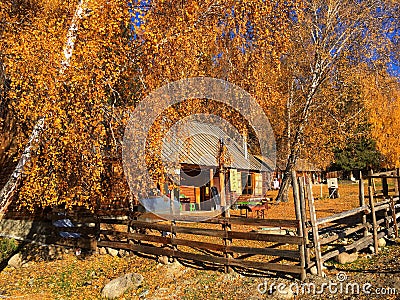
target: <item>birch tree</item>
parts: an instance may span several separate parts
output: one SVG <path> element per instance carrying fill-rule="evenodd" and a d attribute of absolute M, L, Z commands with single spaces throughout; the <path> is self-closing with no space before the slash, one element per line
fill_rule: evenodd
<path fill-rule="evenodd" d="M 369 0 L 364 1 L 342 0 L 312 0 L 303 2 L 303 6 L 297 8 L 291 17 L 292 23 L 289 37 L 293 45 L 283 58 L 287 67 L 286 79 L 282 78 L 290 88 L 284 93 L 292 99 L 292 112 L 290 128 L 290 148 L 286 150 L 287 156 L 283 181 L 277 199 L 286 201 L 291 178 L 291 172 L 295 167 L 299 158 L 311 145 L 307 145 L 306 136 L 307 131 L 312 133 L 316 117 L 322 117 L 327 123 L 335 124 L 335 117 L 329 112 L 333 107 L 340 116 L 341 110 L 331 92 L 336 95 L 341 93 L 344 81 L 350 83 L 349 79 L 355 70 L 359 74 L 358 67 L 367 65 L 363 70 L 386 68 L 386 64 L 389 60 L 393 42 L 388 36 L 395 28 L 399 18 L 391 13 L 398 8 L 399 4 L 391 1 Z M 314 134 L 315 137 L 329 136 L 329 134 Z M 340 121 L 335 127 L 341 129 Z M 323 118 L 320 113 L 326 113 Z M 345 117 L 341 122 L 346 123 Z"/>
<path fill-rule="evenodd" d="M 128 44 L 131 43 L 129 28 L 131 21 L 128 3 L 124 1 L 71 1 L 55 0 L 35 3 L 40 8 L 32 17 L 31 22 L 25 26 L 17 24 L 6 32 L 8 42 L 5 62 L 6 70 L 10 77 L 11 86 L 8 94 L 17 119 L 20 132 L 20 147 L 24 141 L 28 141 L 16 169 L 1 194 L 3 208 L 23 176 L 23 183 L 18 191 L 19 204 L 31 209 L 64 203 L 68 206 L 79 205 L 90 207 L 102 197 L 102 189 L 104 169 L 103 151 L 106 144 L 112 106 L 129 88 L 120 84 L 122 76 L 130 76 L 128 68 L 131 59 Z M 31 127 L 31 136 L 24 136 Z"/>
<path fill-rule="evenodd" d="M 40 116 L 33 129 L 26 147 L 24 149 L 16 167 L 8 181 L 2 189 L 0 193 L 0 212 L 2 212 L 6 209 L 13 194 L 22 176 L 26 163 L 30 160 L 33 144 L 38 142 L 40 136 L 40 132 L 45 128 L 45 116 Z M 59 72 L 62 73 L 70 64 L 71 57 L 73 53 L 74 48 L 79 26 L 79 21 L 83 18 L 85 6 L 83 0 L 79 0 L 76 6 L 76 9 L 66 36 L 66 43 L 64 47 L 63 56 L 60 65 Z"/>

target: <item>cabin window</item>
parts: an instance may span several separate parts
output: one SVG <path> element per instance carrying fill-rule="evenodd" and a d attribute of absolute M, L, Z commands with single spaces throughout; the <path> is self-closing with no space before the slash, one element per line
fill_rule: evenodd
<path fill-rule="evenodd" d="M 263 181 L 262 179 L 262 175 L 263 174 L 258 173 L 254 174 L 255 181 L 254 194 L 257 196 L 262 196 L 263 192 L 262 185 Z"/>
<path fill-rule="evenodd" d="M 246 195 L 252 195 L 253 193 L 253 174 L 244 173 L 244 171 L 241 175 L 242 180 L 243 194 Z"/>

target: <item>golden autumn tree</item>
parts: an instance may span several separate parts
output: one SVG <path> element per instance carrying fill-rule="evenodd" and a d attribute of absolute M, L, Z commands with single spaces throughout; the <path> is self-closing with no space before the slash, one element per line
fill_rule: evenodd
<path fill-rule="evenodd" d="M 278 154 L 286 166 L 285 177 L 278 199 L 285 199 L 290 181 L 290 174 L 299 158 L 307 158 L 324 168 L 333 156 L 332 147 L 338 145 L 356 130 L 358 123 L 365 122 L 363 100 L 353 86 L 359 84 L 359 78 L 363 76 L 358 66 L 366 63 L 384 69 L 393 43 L 385 34 L 393 31 L 396 18 L 394 13 L 399 5 L 392 1 L 336 1 L 314 0 L 309 2 L 300 1 L 268 3 L 260 1 L 237 1 L 224 4 L 189 2 L 183 4 L 166 1 L 151 3 L 143 17 L 143 24 L 137 28 L 138 35 L 143 39 L 142 58 L 139 77 L 144 93 L 169 82 L 182 78 L 196 76 L 210 76 L 225 79 L 244 88 L 262 105 L 274 128 L 278 143 Z"/>
<path fill-rule="evenodd" d="M 0 143 L 0 168 L 5 169 L 11 165 L 12 165 L 12 159 L 13 153 L 11 153 L 15 147 L 14 137 L 15 131 L 15 124 L 12 112 L 9 106 L 9 100 L 7 96 L 9 87 L 9 81 L 7 76 L 5 72 L 5 67 L 3 63 L 3 57 L 0 53 L 0 134 L 1 138 Z"/>
<path fill-rule="evenodd" d="M 138 3 L 95 1 L 9 1 L 3 2 L 2 14 L 8 19 L 1 38 L 8 41 L 3 50 L 5 71 L 10 81 L 10 89 L 7 96 L 16 115 L 19 146 L 22 155 L 12 176 L 1 192 L 2 205 L 14 193 L 23 175 L 23 183 L 18 195 L 22 204 L 30 208 L 61 204 L 91 206 L 103 197 L 102 189 L 107 173 L 104 163 L 104 148 L 118 153 L 120 133 L 113 128 L 118 121 L 116 107 L 133 104 L 136 95 L 144 95 L 165 82 L 191 76 L 206 75 L 227 79 L 243 86 L 249 85 L 253 82 L 248 76 L 261 57 L 265 66 L 270 64 L 275 71 L 279 63 L 279 51 L 285 49 L 284 27 L 287 21 L 284 17 L 291 5 L 283 1 L 273 5 L 265 5 L 264 1 L 216 3 L 191 2 L 183 4 L 165 1 L 151 3 L 150 8 L 143 17 L 143 25 L 133 31 L 130 26 L 132 16 Z M 250 37 L 250 31 L 257 32 L 256 38 Z M 20 16 L 29 22 L 18 22 Z M 15 8 L 22 10 L 15 16 Z"/>
<path fill-rule="evenodd" d="M 285 70 L 284 75 L 279 81 L 283 84 L 283 94 L 287 97 L 286 113 L 288 122 L 286 127 L 287 155 L 283 182 L 277 200 L 287 200 L 287 192 L 291 179 L 291 173 L 300 157 L 306 157 L 312 155 L 309 149 L 323 150 L 324 145 L 340 142 L 347 135 L 342 135 L 349 122 L 357 121 L 352 115 L 356 115 L 363 110 L 362 100 L 355 93 L 351 97 L 345 95 L 350 91 L 352 81 L 357 80 L 354 74 L 360 74 L 359 66 L 367 65 L 369 69 L 384 69 L 390 60 L 390 55 L 393 51 L 394 43 L 389 37 L 395 30 L 399 18 L 393 12 L 397 11 L 399 6 L 398 2 L 388 0 L 377 1 L 373 0 L 364 1 L 315 0 L 304 2 L 303 6 L 296 8 L 293 12 L 289 36 L 292 43 L 290 49 L 283 57 Z"/>
<path fill-rule="evenodd" d="M 20 132 L 21 150 L 26 138 L 27 132 L 36 132 L 35 138 L 30 137 L 29 145 L 30 155 L 23 170 L 24 178 L 18 196 L 22 205 L 31 208 L 62 204 L 70 205 L 92 206 L 103 198 L 103 188 L 107 150 L 113 142 L 108 137 L 115 121 L 113 111 L 119 105 L 133 102 L 130 89 L 133 62 L 132 52 L 135 48 L 130 29 L 131 19 L 129 4 L 125 1 L 56 1 L 36 1 L 37 10 L 28 24 L 16 23 L 5 31 L 3 36 L 8 42 L 4 50 L 6 71 L 10 79 L 10 89 L 8 96 L 15 111 Z M 3 6 L 11 19 L 14 2 L 11 1 Z"/>
<path fill-rule="evenodd" d="M 397 120 L 400 113 L 400 84 L 398 79 L 391 77 L 385 72 L 372 76 L 365 77 L 364 83 L 367 102 L 369 121 L 372 125 L 371 132 L 371 136 L 376 142 L 378 150 L 383 154 L 384 158 L 383 167 L 388 168 L 396 168 L 400 167 L 400 155 L 399 151 L 400 141 L 400 122 Z"/>
<path fill-rule="evenodd" d="M 143 91 L 143 95 L 166 83 L 183 78 L 198 76 L 210 76 L 227 80 L 244 88 L 254 95 L 262 91 L 255 88 L 263 85 L 262 81 L 255 83 L 255 75 L 257 66 L 264 73 L 273 73 L 277 71 L 280 55 L 286 48 L 288 42 L 285 29 L 288 23 L 287 14 L 296 1 L 278 1 L 274 4 L 256 1 L 227 1 L 223 3 L 216 3 L 212 1 L 188 1 L 179 3 L 174 1 L 154 1 L 145 9 L 139 5 L 136 9 L 138 14 L 142 14 L 142 22 L 135 29 L 138 37 L 143 43 L 140 49 L 139 76 Z"/>
<path fill-rule="evenodd" d="M 125 108 L 131 108 L 155 89 L 176 80 L 198 76 L 206 76 L 224 79 L 237 85 L 249 92 L 263 108 L 275 129 L 280 157 L 286 161 L 285 179 L 279 198 L 283 197 L 290 183 L 290 174 L 300 156 L 326 162 L 331 146 L 341 142 L 363 118 L 364 110 L 362 94 L 355 89 L 363 75 L 372 65 L 384 68 L 391 45 L 385 34 L 392 30 L 397 16 L 385 12 L 398 10 L 398 3 L 389 0 L 343 1 L 336 0 L 246 1 L 168 1 L 42 0 L 9 0 L 1 2 L 2 29 L 1 64 L 3 77 L 7 79 L 6 97 L 1 97 L 13 111 L 21 158 L 6 188 L 1 191 L 0 203 L 15 191 L 23 176 L 23 183 L 18 193 L 20 203 L 30 208 L 61 204 L 93 206 L 111 196 L 106 193 L 113 175 L 109 161 L 120 157 Z M 232 122 L 240 132 L 247 124 L 226 108 L 213 106 L 199 98 L 165 110 L 171 119 L 163 125 L 170 126 L 184 116 L 198 112 L 214 113 Z M 164 131 L 157 122 L 150 132 L 155 143 L 161 139 Z M 151 167 L 155 160 L 150 155 L 148 163 Z M 149 153 L 156 147 L 149 143 Z M 367 64 L 366 68 L 359 69 L 361 64 Z"/>
<path fill-rule="evenodd" d="M 184 2 L 166 1 L 152 1 L 149 5 L 136 7 L 136 13 L 142 16 L 141 21 L 135 28 L 135 32 L 143 44 L 141 45 L 138 66 L 138 76 L 143 98 L 151 91 L 170 82 L 190 77 L 203 76 L 224 79 L 241 87 L 250 93 L 264 109 L 270 118 L 279 119 L 274 113 L 268 112 L 272 107 L 274 98 L 281 96 L 273 87 L 281 64 L 280 57 L 287 50 L 289 42 L 286 34 L 289 23 L 288 15 L 298 1 L 277 1 L 273 3 L 255 0 L 256 1 L 228 1 L 221 3 L 210 1 L 188 1 Z M 241 132 L 247 127 L 246 120 L 236 116 L 229 107 L 199 99 L 176 105 L 163 113 L 163 118 L 171 118 L 162 124 L 168 128 L 161 128 L 160 121 L 152 130 L 151 136 L 154 142 L 151 146 L 155 153 L 164 133 L 180 118 L 197 113 L 215 114 L 227 120 Z M 163 170 L 159 168 L 152 168 L 159 171 L 158 176 L 162 176 Z M 158 163 L 155 158 L 151 158 L 148 163 Z"/>
<path fill-rule="evenodd" d="M 20 129 L 19 134 L 23 135 L 21 128 L 17 126 L 16 113 L 12 106 L 11 96 L 12 92 L 11 83 L 11 75 L 8 68 L 13 64 L 9 62 L 15 59 L 15 63 L 19 60 L 18 56 L 13 52 L 9 52 L 10 48 L 10 44 L 13 40 L 17 40 L 18 36 L 21 32 L 22 28 L 27 28 L 33 23 L 34 15 L 38 13 L 41 7 L 34 1 L 4 1 L 0 4 L 1 24 L 0 36 L 2 41 L 1 46 L 1 72 L 2 76 L 1 95 L 1 114 L 2 122 L 1 126 L 2 140 L 2 147 L 1 151 L 2 161 L 2 171 L 13 166 L 11 159 L 18 154 L 16 149 L 18 146 L 18 129 Z M 17 166 L 16 170 L 9 179 L 3 177 L 2 186 L 4 183 L 4 179 L 8 179 L 7 183 L 1 191 L 0 195 L 1 211 L 9 202 L 11 193 L 15 191 L 16 183 L 16 179 L 22 172 Z M 20 161 L 19 165 L 23 165 L 24 158 L 30 155 L 30 146 L 28 145 L 24 152 Z"/>

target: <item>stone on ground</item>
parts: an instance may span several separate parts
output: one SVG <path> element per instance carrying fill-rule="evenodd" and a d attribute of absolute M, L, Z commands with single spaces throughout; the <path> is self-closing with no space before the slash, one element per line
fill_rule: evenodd
<path fill-rule="evenodd" d="M 8 260 L 8 266 L 15 268 L 20 268 L 23 264 L 23 258 L 21 254 L 19 253 L 18 253 L 14 255 Z"/>
<path fill-rule="evenodd" d="M 113 299 L 117 298 L 121 296 L 127 291 L 133 288 L 138 288 L 143 280 L 143 276 L 141 274 L 133 273 L 128 273 L 111 281 L 105 285 L 102 291 L 101 296 L 108 299 Z"/>
<path fill-rule="evenodd" d="M 338 263 L 343 264 L 349 263 L 353 262 L 358 259 L 358 253 L 356 252 L 350 254 L 345 252 L 343 252 L 336 256 L 335 259 Z"/>
<path fill-rule="evenodd" d="M 158 258 L 158 262 L 164 265 L 168 265 L 169 264 L 169 260 L 168 256 L 161 256 Z"/>
<path fill-rule="evenodd" d="M 100 247 L 98 250 L 98 251 L 100 255 L 104 255 L 107 254 L 107 251 L 105 247 Z"/>
<path fill-rule="evenodd" d="M 118 255 L 119 251 L 115 249 L 111 248 L 107 248 L 107 251 L 111 256 L 116 257 Z"/>
<path fill-rule="evenodd" d="M 380 238 L 378 241 L 378 246 L 381 247 L 385 247 L 386 245 L 386 240 L 384 238 Z"/>

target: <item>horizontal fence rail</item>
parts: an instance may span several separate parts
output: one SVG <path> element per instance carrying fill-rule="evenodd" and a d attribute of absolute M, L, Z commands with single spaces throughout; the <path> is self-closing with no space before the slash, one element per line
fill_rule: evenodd
<path fill-rule="evenodd" d="M 382 174 L 371 174 L 364 179 L 368 180 L 368 192 L 366 196 L 363 177 L 360 174 L 359 187 L 359 207 L 323 218 L 317 218 L 315 214 L 312 191 L 310 185 L 299 192 L 303 194 L 303 201 L 307 200 L 310 207 L 310 222 L 304 219 L 304 225 L 310 229 L 309 238 L 312 242 L 311 246 L 315 252 L 315 257 L 312 259 L 308 258 L 308 268 L 316 264 L 318 273 L 322 275 L 322 264 L 326 261 L 335 257 L 341 253 L 348 252 L 359 251 L 373 245 L 376 254 L 379 250 L 379 239 L 388 236 L 393 236 L 398 237 L 399 232 L 398 223 L 400 216 L 400 200 L 399 191 L 400 181 L 399 170 L 386 172 Z M 381 190 L 377 190 L 376 186 L 382 186 Z M 376 180 L 381 180 L 381 182 L 376 182 Z M 391 180 L 390 185 L 388 180 Z"/>
<path fill-rule="evenodd" d="M 5 223 L 10 228 L 22 220 L 33 223 L 40 219 L 40 233 L 44 238 L 44 242 L 89 249 L 97 252 L 100 247 L 118 249 L 157 257 L 162 256 L 208 267 L 222 268 L 227 272 L 232 268 L 240 268 L 252 271 L 298 274 L 303 281 L 307 270 L 316 265 L 318 274 L 322 276 L 322 264 L 341 253 L 361 250 L 373 245 L 375 253 L 379 251 L 378 242 L 380 238 L 392 235 L 398 238 L 398 224 L 400 216 L 400 199 L 399 195 L 400 175 L 399 170 L 370 175 L 359 180 L 359 207 L 321 218 L 317 218 L 312 191 L 312 184 L 309 178 L 293 176 L 293 191 L 296 220 L 272 219 L 257 219 L 237 217 L 215 217 L 205 220 L 190 221 L 184 216 L 172 221 L 158 220 L 152 215 L 130 211 L 126 209 L 116 210 L 97 210 L 91 211 L 80 208 L 66 212 L 61 209 L 35 215 L 19 213 L 9 213 L 8 217 L 13 222 Z M 367 190 L 363 179 L 368 181 Z"/>
<path fill-rule="evenodd" d="M 272 234 L 258 227 L 263 226 L 274 226 L 279 225 L 279 231 L 284 231 L 283 228 L 295 229 L 299 227 L 299 221 L 275 220 L 260 220 L 229 218 L 215 218 L 202 222 L 193 223 L 174 221 L 152 223 L 135 220 L 127 220 L 116 224 L 124 224 L 129 227 L 129 232 L 121 232 L 121 230 L 100 230 L 100 240 L 97 244 L 98 247 L 106 247 L 123 249 L 158 256 L 163 255 L 175 258 L 210 263 L 220 265 L 226 268 L 237 267 L 259 270 L 300 274 L 305 271 L 298 265 L 301 258 L 298 249 L 298 245 L 303 245 L 304 237 L 287 234 Z M 113 223 L 111 219 L 107 219 L 105 224 L 109 225 Z M 282 249 L 282 247 L 289 247 L 294 244 L 294 249 Z M 207 225 L 208 228 L 198 228 L 202 225 Z M 257 260 L 252 260 L 252 256 L 257 256 Z M 274 262 L 277 258 L 281 262 Z M 283 264 L 282 260 L 289 260 Z M 222 229 L 216 229 L 217 225 Z M 235 224 L 237 228 L 232 228 Z M 240 244 L 235 244 L 238 240 Z"/>

